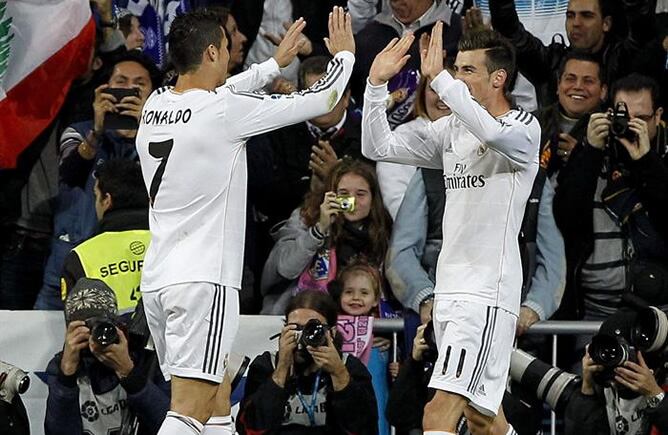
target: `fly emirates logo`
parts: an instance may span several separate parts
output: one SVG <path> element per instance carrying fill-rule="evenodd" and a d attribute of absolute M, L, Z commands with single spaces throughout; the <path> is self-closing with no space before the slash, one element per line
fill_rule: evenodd
<path fill-rule="evenodd" d="M 468 174 L 464 173 L 467 171 L 468 165 L 460 162 L 455 164 L 454 170 L 452 175 L 445 175 L 445 186 L 446 190 L 466 189 L 475 188 L 481 188 L 485 186 L 486 182 L 485 175 L 480 174 L 478 175 Z"/>

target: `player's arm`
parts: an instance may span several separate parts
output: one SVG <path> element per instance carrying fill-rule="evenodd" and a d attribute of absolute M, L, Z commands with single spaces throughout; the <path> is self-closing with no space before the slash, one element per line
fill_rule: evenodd
<path fill-rule="evenodd" d="M 303 91 L 286 95 L 264 95 L 240 91 L 233 86 L 229 88 L 229 92 L 226 96 L 225 119 L 233 136 L 245 138 L 310 119 L 328 113 L 338 102 L 344 93 L 354 65 L 354 40 L 349 16 L 339 7 L 335 7 L 329 19 L 330 36 L 325 41 L 334 57 L 329 63 L 327 73 L 311 87 Z"/>
<path fill-rule="evenodd" d="M 391 130 L 386 113 L 386 103 L 388 95 L 387 82 L 376 87 L 368 81 L 364 96 L 361 140 L 363 155 L 372 160 L 393 162 L 435 169 L 442 169 L 442 161 L 441 146 L 433 123 L 420 124 L 420 129 L 416 123 L 410 123 L 410 128 L 397 127 L 394 131 Z M 440 128 L 449 123 L 445 119 L 437 124 Z"/>
<path fill-rule="evenodd" d="M 302 32 L 306 24 L 302 17 L 292 24 L 279 44 L 273 57 L 259 64 L 254 64 L 247 70 L 234 76 L 228 78 L 224 86 L 228 87 L 233 86 L 238 91 L 254 91 L 262 88 L 271 82 L 274 78 L 280 74 L 280 69 L 289 65 L 297 55 L 304 42 L 304 38 L 302 38 Z"/>
<path fill-rule="evenodd" d="M 226 81 L 222 87 L 232 87 L 239 91 L 253 91 L 261 89 L 272 81 L 277 76 L 280 74 L 279 65 L 273 57 L 259 64 L 253 64 L 248 70 L 230 77 Z"/>
<path fill-rule="evenodd" d="M 498 120 L 476 101 L 472 97 L 465 83 L 454 79 L 447 70 L 443 70 L 431 83 L 432 88 L 451 109 L 453 113 L 481 142 L 502 154 L 519 166 L 525 166 L 537 160 L 537 153 L 540 134 L 540 128 L 534 117 L 527 113 L 518 116 L 517 120 L 512 119 Z"/>
<path fill-rule="evenodd" d="M 367 158 L 378 161 L 388 161 L 438 169 L 442 168 L 442 159 L 440 149 L 440 143 L 430 124 L 426 124 L 425 129 L 412 129 L 405 130 L 398 128 L 394 131 L 391 130 L 386 113 L 386 103 L 388 96 L 387 82 L 400 71 L 410 57 L 407 53 L 414 40 L 413 34 L 408 34 L 399 39 L 395 38 L 376 56 L 370 69 L 364 96 L 364 101 L 362 127 L 362 152 Z"/>

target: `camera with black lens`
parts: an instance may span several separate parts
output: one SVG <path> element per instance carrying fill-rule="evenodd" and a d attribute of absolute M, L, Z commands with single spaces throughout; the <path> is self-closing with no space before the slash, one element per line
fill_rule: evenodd
<path fill-rule="evenodd" d="M 579 390 L 581 382 L 581 378 L 544 362 L 529 354 L 516 348 L 512 353 L 510 367 L 510 376 L 513 381 L 518 383 L 525 389 L 535 394 L 535 397 L 548 404 L 550 408 L 557 412 L 564 411 L 572 395 Z"/>
<path fill-rule="evenodd" d="M 305 348 L 309 346 L 314 347 L 319 347 L 327 344 L 327 325 L 325 325 L 316 319 L 311 319 L 304 325 L 303 330 L 297 331 L 297 340 L 300 348 Z"/>
<path fill-rule="evenodd" d="M 588 349 L 589 355 L 595 364 L 605 367 L 602 371 L 594 374 L 594 381 L 603 386 L 611 385 L 614 380 L 615 374 L 614 369 L 623 365 L 628 361 L 637 363 L 637 348 L 629 343 L 622 335 L 597 334 L 593 337 Z"/>
<path fill-rule="evenodd" d="M 437 347 L 434 329 L 433 322 L 431 319 L 426 325 L 423 334 L 423 339 L 425 340 L 425 344 L 429 347 L 423 351 L 422 356 L 423 361 L 430 363 L 435 363 L 438 357 L 438 347 Z"/>
<path fill-rule="evenodd" d="M 106 347 L 112 344 L 116 344 L 120 342 L 120 340 L 116 326 L 116 322 L 112 319 L 108 317 L 92 317 L 85 320 L 86 325 L 89 329 L 94 342 L 103 347 Z"/>
<path fill-rule="evenodd" d="M 19 368 L 7 363 L 0 361 L 0 400 L 11 404 L 16 394 L 22 394 L 26 392 L 30 385 L 30 379 L 27 373 Z"/>
<path fill-rule="evenodd" d="M 615 138 L 624 138 L 630 141 L 634 141 L 636 137 L 636 133 L 629 128 L 630 115 L 626 103 L 622 102 L 618 102 L 615 106 L 612 112 L 608 115 L 611 122 L 610 127 L 610 135 Z"/>

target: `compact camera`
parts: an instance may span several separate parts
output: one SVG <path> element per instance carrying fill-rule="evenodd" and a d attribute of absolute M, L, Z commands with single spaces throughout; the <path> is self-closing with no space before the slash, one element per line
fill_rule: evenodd
<path fill-rule="evenodd" d="M 347 213 L 353 213 L 355 210 L 355 197 L 353 196 L 337 196 L 335 200 L 339 205 L 341 209 L 342 210 Z"/>
<path fill-rule="evenodd" d="M 636 140 L 636 135 L 629 127 L 630 115 L 626 103 L 622 102 L 618 102 L 612 112 L 608 116 L 611 122 L 610 129 L 610 136 L 617 138 L 625 138 L 632 142 Z"/>
<path fill-rule="evenodd" d="M 16 394 L 22 394 L 26 392 L 30 385 L 30 379 L 27 373 L 20 369 L 10 364 L 0 361 L 0 400 L 4 401 L 11 404 Z"/>
<path fill-rule="evenodd" d="M 310 319 L 301 330 L 297 331 L 297 340 L 299 348 L 305 348 L 308 346 L 319 347 L 327 344 L 327 331 L 328 327 L 316 319 Z"/>
<path fill-rule="evenodd" d="M 115 322 L 107 317 L 92 317 L 85 321 L 86 325 L 90 330 L 91 335 L 94 341 L 101 346 L 106 347 L 112 344 L 120 343 L 120 339 L 117 331 Z"/>

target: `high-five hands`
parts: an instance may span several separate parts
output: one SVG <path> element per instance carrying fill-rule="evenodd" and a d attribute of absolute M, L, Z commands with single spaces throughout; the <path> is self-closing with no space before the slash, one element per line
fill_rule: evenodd
<path fill-rule="evenodd" d="M 301 34 L 306 25 L 305 19 L 299 17 L 287 30 L 287 31 L 280 41 L 271 41 L 278 44 L 274 57 L 279 67 L 283 68 L 289 65 L 300 52 L 306 43 L 307 39 Z"/>
<path fill-rule="evenodd" d="M 376 86 L 384 84 L 401 71 L 404 66 L 410 57 L 407 53 L 411 46 L 414 40 L 414 35 L 410 33 L 403 36 L 401 39 L 393 38 L 390 42 L 375 58 L 370 69 L 369 76 L 369 80 L 372 85 Z"/>
<path fill-rule="evenodd" d="M 342 7 L 335 6 L 329 16 L 328 24 L 329 36 L 324 38 L 325 44 L 332 56 L 342 51 L 348 51 L 354 54 L 355 52 L 355 43 L 352 28 L 352 19 L 349 13 L 346 13 Z"/>

